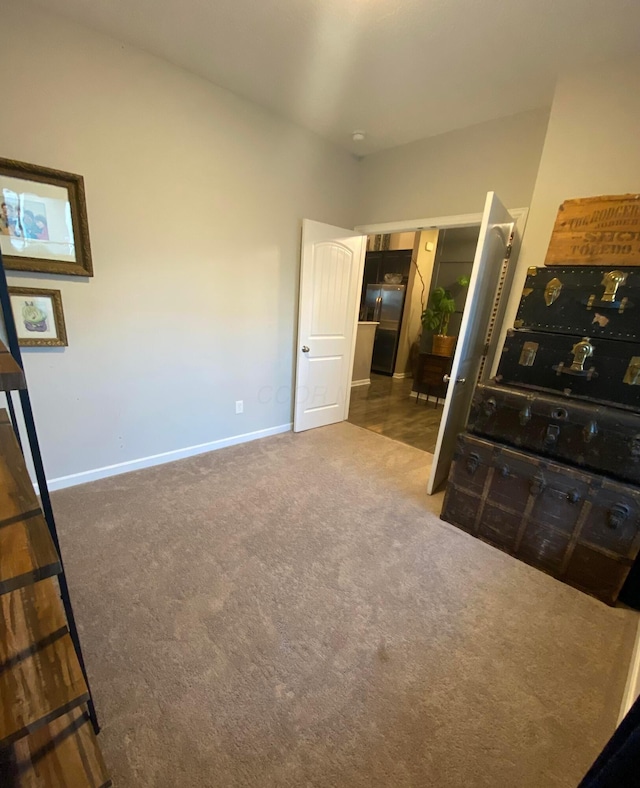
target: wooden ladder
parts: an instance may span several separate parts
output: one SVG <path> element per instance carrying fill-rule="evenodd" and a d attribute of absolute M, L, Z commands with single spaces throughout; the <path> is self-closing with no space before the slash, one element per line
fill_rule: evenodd
<path fill-rule="evenodd" d="M 111 785 L 86 705 L 91 699 L 80 661 L 69 630 L 69 623 L 61 600 L 57 576 L 62 573 L 61 561 L 29 476 L 14 427 L 6 410 L 0 408 L 0 786 L 10 788 L 104 788 Z M 26 388 L 23 371 L 0 341 L 0 392 Z"/>

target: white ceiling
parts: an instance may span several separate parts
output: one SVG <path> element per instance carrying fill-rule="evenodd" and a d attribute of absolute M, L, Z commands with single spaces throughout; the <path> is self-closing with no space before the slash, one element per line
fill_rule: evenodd
<path fill-rule="evenodd" d="M 612 58 L 640 50 L 640 0 L 36 0 L 41 5 L 175 63 L 312 130 L 361 155 L 458 128 L 550 104 L 556 76 L 561 69 L 596 59 Z M 358 128 L 367 133 L 364 143 L 352 143 L 351 133 Z"/>

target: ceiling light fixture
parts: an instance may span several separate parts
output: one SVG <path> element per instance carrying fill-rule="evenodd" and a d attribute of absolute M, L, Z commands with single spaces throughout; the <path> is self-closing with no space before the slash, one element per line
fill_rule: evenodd
<path fill-rule="evenodd" d="M 364 131 L 355 130 L 352 135 L 352 138 L 354 142 L 361 142 L 365 139 L 365 135 Z"/>

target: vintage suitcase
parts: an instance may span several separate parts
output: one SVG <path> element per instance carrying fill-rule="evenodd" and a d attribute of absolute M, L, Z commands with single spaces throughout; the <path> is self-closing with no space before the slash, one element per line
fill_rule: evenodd
<path fill-rule="evenodd" d="M 619 409 L 592 405 L 575 400 L 494 385 L 479 385 L 475 391 L 467 427 L 474 434 L 483 436 L 552 458 L 613 476 L 640 485 L 640 415 Z"/>
<path fill-rule="evenodd" d="M 640 489 L 548 460 L 468 434 L 459 436 L 445 496 L 442 519 L 542 570 L 610 604 L 614 603 L 640 548 Z"/>
<path fill-rule="evenodd" d="M 617 269 L 609 267 L 584 267 L 529 268 L 518 313 L 514 323 L 515 327 L 584 336 L 620 339 L 628 341 L 640 341 L 640 268 Z"/>
<path fill-rule="evenodd" d="M 530 331 L 523 329 L 510 329 L 507 334 L 496 378 L 497 383 L 544 391 L 555 392 L 568 396 L 636 411 L 640 411 L 640 343 Z"/>
<path fill-rule="evenodd" d="M 608 265 L 614 267 L 640 265 L 640 194 L 623 194 L 565 200 L 559 208 L 544 265 Z"/>

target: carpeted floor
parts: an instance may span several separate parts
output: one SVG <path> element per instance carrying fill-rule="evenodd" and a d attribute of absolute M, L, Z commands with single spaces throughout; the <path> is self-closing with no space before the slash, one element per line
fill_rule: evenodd
<path fill-rule="evenodd" d="M 574 786 L 615 727 L 637 620 L 635 612 L 608 607 L 512 559 L 437 519 L 441 499 L 423 496 L 427 472 L 424 453 L 347 423 L 296 435 L 285 434 L 176 463 L 61 491 L 53 495 L 66 563 L 103 730 L 100 740 L 117 788 L 144 786 L 192 788 L 423 788 Z"/>

